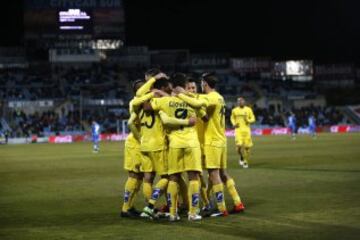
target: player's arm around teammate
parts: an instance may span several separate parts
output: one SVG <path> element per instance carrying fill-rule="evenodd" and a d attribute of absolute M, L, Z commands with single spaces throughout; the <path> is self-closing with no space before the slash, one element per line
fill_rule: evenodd
<path fill-rule="evenodd" d="M 216 199 L 219 212 L 214 214 L 216 216 L 225 216 L 228 214 L 226 208 L 224 196 L 224 183 L 234 202 L 234 212 L 239 212 L 245 210 L 235 186 L 234 180 L 226 173 L 227 161 L 227 142 L 225 134 L 225 102 L 223 98 L 215 89 L 216 84 L 218 81 L 217 77 L 213 74 L 204 74 L 202 80 L 202 88 L 208 103 L 207 106 L 207 111 L 209 115 L 209 119 L 206 123 L 205 130 L 205 145 L 204 149 L 205 153 L 206 166 L 209 172 L 210 182 L 213 184 L 212 189 L 215 194 Z"/>
<path fill-rule="evenodd" d="M 150 69 L 145 74 L 145 82 L 136 92 L 136 97 L 133 103 L 135 107 L 142 109 L 140 114 L 141 126 L 141 131 L 145 133 L 146 136 L 144 136 L 141 142 L 141 156 L 142 170 L 144 173 L 144 180 L 143 191 L 145 198 L 149 201 L 157 195 L 153 193 L 152 184 L 155 177 L 155 170 L 157 169 L 162 173 L 159 175 L 165 175 L 165 165 L 159 162 L 165 161 L 164 149 L 161 149 L 150 142 L 158 142 L 160 147 L 165 144 L 161 139 L 164 139 L 164 133 L 160 133 L 162 128 L 158 117 L 155 113 L 144 110 L 144 104 L 155 96 L 157 92 L 149 92 L 157 82 L 161 84 L 161 79 L 165 79 L 168 77 L 157 69 Z M 163 176 L 157 185 L 161 185 L 160 187 L 155 189 L 156 190 L 166 187 L 168 178 Z M 154 128 L 158 129 L 160 131 L 155 132 Z M 160 191 L 158 195 L 160 196 Z"/>
<path fill-rule="evenodd" d="M 199 200 L 199 180 L 198 176 L 201 171 L 201 155 L 200 146 L 194 126 L 190 126 L 186 127 L 170 129 L 169 134 L 169 156 L 168 154 L 169 172 L 168 198 L 170 205 L 170 221 L 175 221 L 179 219 L 177 212 L 177 207 L 179 188 L 179 182 L 182 172 L 187 172 L 189 180 L 188 196 L 189 200 L 189 210 L 188 219 L 192 221 L 201 219 L 201 216 L 197 215 Z M 175 117 L 181 119 L 190 119 L 191 117 L 195 117 L 195 110 L 179 98 L 173 95 L 171 97 L 158 99 L 157 101 L 151 101 L 152 110 L 163 111 L 172 117 Z M 186 75 L 179 73 L 172 75 L 171 81 L 174 87 L 180 86 L 184 88 L 186 84 Z"/>
<path fill-rule="evenodd" d="M 149 92 L 157 80 L 162 79 L 168 79 L 167 75 L 161 72 L 157 69 L 149 69 L 145 74 L 145 79 L 146 83 L 138 89 L 136 93 L 136 97 L 140 97 Z"/>

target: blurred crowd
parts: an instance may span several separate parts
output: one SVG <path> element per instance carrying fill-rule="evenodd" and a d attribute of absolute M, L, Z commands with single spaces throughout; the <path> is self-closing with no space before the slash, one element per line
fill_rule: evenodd
<path fill-rule="evenodd" d="M 46 111 L 41 114 L 37 113 L 27 115 L 21 111 L 14 111 L 12 114 L 13 120 L 11 136 L 15 137 L 36 135 L 43 136 L 55 134 L 56 135 L 66 132 L 78 132 L 89 131 L 92 119 L 96 121 L 101 125 L 101 133 L 114 133 L 122 131 L 122 121 L 127 120 L 129 116 L 125 107 L 120 113 L 116 112 L 106 111 L 87 110 L 82 113 L 82 122 L 79 111 L 71 111 L 61 116 L 53 111 Z M 306 107 L 298 109 L 291 110 L 296 116 L 298 127 L 308 127 L 308 117 L 312 115 L 315 117 L 317 126 L 328 126 L 337 124 L 346 123 L 346 119 L 341 112 L 331 107 Z M 277 113 L 271 108 L 266 109 L 260 108 L 255 105 L 253 109 L 256 118 L 255 127 L 286 127 L 289 111 L 285 111 Z M 231 108 L 227 108 L 227 125 L 230 129 L 229 116 L 231 112 Z"/>
<path fill-rule="evenodd" d="M 102 132 L 107 133 L 119 131 L 119 122 L 128 119 L 127 104 L 132 96 L 131 85 L 131 80 L 143 77 L 144 69 L 122 70 L 119 65 L 103 64 L 94 64 L 90 68 L 54 66 L 50 67 L 37 67 L 25 69 L 0 70 L 0 99 L 9 101 L 16 100 L 43 100 L 47 99 L 64 101 L 66 99 L 72 99 L 74 104 L 79 103 L 80 98 L 97 99 L 120 99 L 125 105 L 116 107 L 116 109 L 104 106 L 88 107 L 83 109 L 81 115 L 78 108 L 66 113 L 62 112 L 46 111 L 41 113 L 27 114 L 21 111 L 14 111 L 6 117 L 12 130 L 11 136 L 28 136 L 32 134 L 43 135 L 87 130 L 92 119 L 98 121 L 102 128 Z M 262 96 L 272 97 L 276 96 L 286 101 L 291 97 L 301 97 L 302 100 L 316 97 L 316 92 L 311 85 L 304 88 L 297 88 L 288 82 L 280 81 L 267 81 L 255 78 L 251 81 L 235 73 L 219 73 L 218 76 L 220 80 L 217 89 L 225 98 L 227 102 L 235 102 L 236 96 L 242 96 L 254 103 Z M 309 107 L 297 109 L 286 110 L 271 106 L 267 108 L 260 108 L 254 104 L 253 109 L 257 120 L 255 125 L 260 127 L 287 126 L 287 117 L 291 111 L 296 115 L 298 127 L 307 125 L 308 117 L 313 113 L 319 126 L 330 125 L 347 122 L 341 112 L 331 107 Z M 226 113 L 228 127 L 232 127 L 229 122 L 232 106 L 228 106 Z M 191 73 L 195 76 L 200 73 Z"/>
<path fill-rule="evenodd" d="M 266 108 L 259 108 L 255 105 L 253 109 L 255 115 L 257 119 L 256 123 L 259 125 L 268 126 L 277 126 L 282 127 L 287 126 L 287 118 L 291 112 L 295 114 L 297 126 L 300 127 L 304 127 L 308 126 L 308 119 L 311 115 L 315 117 L 317 126 L 327 126 L 339 124 L 343 123 L 347 123 L 347 120 L 341 112 L 333 107 L 318 107 L 312 106 L 308 107 L 304 107 L 297 109 L 294 108 L 288 111 L 277 112 L 272 108 L 264 109 Z"/>
<path fill-rule="evenodd" d="M 113 64 L 93 64 L 92 66 L 84 68 L 77 66 L 68 67 L 56 66 L 35 67 L 27 69 L 14 69 L 0 70 L 0 95 L 1 99 L 10 100 L 35 100 L 52 99 L 79 98 L 80 95 L 98 99 L 122 99 L 127 102 L 131 96 L 131 82 L 136 79 L 143 77 L 145 69 L 141 68 L 127 69 L 122 69 L 120 65 Z M 280 97 L 297 96 L 301 96 L 305 98 L 317 96 L 313 86 L 307 84 L 306 88 L 299 88 L 290 82 L 282 81 L 271 81 L 268 79 L 250 78 L 242 76 L 233 72 L 219 72 L 217 75 L 220 81 L 217 88 L 226 98 L 240 95 L 246 98 L 256 98 L 262 95 L 271 97 L 274 96 Z M 196 76 L 200 73 L 191 72 L 192 75 Z M 166 73 L 173 72 L 173 70 Z"/>
<path fill-rule="evenodd" d="M 79 111 L 71 111 L 61 116 L 59 114 L 52 111 L 47 111 L 40 114 L 36 113 L 27 115 L 21 111 L 13 111 L 12 116 L 13 120 L 11 126 L 12 131 L 9 136 L 15 137 L 19 137 L 23 136 L 27 137 L 35 134 L 39 136 L 56 135 L 67 132 L 72 133 L 77 132 L 81 133 L 84 131 L 89 131 L 92 120 L 99 122 L 103 133 L 116 133 L 120 124 L 121 127 L 121 121 L 129 118 L 128 114 L 125 110 L 120 114 L 112 112 L 84 111 L 81 119 Z"/>
<path fill-rule="evenodd" d="M 86 94 L 94 98 L 121 98 L 128 99 L 128 94 L 127 89 L 129 82 L 120 80 L 125 77 L 125 73 L 121 73 L 115 66 L 97 64 L 90 68 L 66 67 L 68 68 L 57 67 L 52 69 L 46 68 L 26 69 L 0 70 L 0 95 L 1 99 L 10 100 L 31 100 L 52 99 L 75 98 L 79 97 L 81 91 Z"/>

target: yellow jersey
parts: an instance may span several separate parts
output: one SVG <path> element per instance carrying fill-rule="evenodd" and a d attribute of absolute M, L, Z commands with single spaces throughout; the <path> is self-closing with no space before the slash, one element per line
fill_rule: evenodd
<path fill-rule="evenodd" d="M 251 132 L 250 125 L 251 123 L 255 122 L 255 117 L 251 108 L 246 106 L 242 107 L 238 107 L 240 106 L 233 108 L 231 115 L 231 122 L 233 126 L 238 125 L 238 126 L 236 129 L 236 131 L 241 132 Z"/>
<path fill-rule="evenodd" d="M 131 111 L 129 112 L 136 112 L 138 116 L 140 129 L 140 150 L 146 152 L 153 151 L 157 151 L 165 149 L 166 145 L 166 136 L 159 114 L 152 111 L 145 111 L 141 108 L 141 104 L 151 99 L 155 95 L 152 93 L 146 93 L 150 86 L 145 86 L 145 90 L 143 87 L 139 88 L 145 92 L 142 95 L 134 97 L 130 103 L 130 107 Z M 132 135 L 131 138 L 135 138 Z"/>
<path fill-rule="evenodd" d="M 192 117 L 196 116 L 196 111 L 185 102 L 179 98 L 174 96 L 170 96 L 166 97 L 158 98 L 154 98 L 150 101 L 153 111 L 162 111 L 166 113 L 170 117 L 181 119 L 188 119 Z M 200 146 L 196 130 L 194 126 L 175 126 L 168 129 L 169 147 L 172 148 L 191 148 Z"/>
<path fill-rule="evenodd" d="M 195 127 L 197 131 L 199 141 L 202 146 L 204 143 L 204 133 L 205 129 L 204 122 L 202 119 L 202 116 L 198 116 L 195 126 Z M 198 99 L 202 97 L 200 97 L 201 95 L 199 94 L 194 94 L 194 96 Z M 205 109 L 204 109 L 205 111 L 207 110 Z"/>
<path fill-rule="evenodd" d="M 204 135 L 205 137 L 204 130 L 205 130 L 204 123 L 202 119 L 198 118 L 196 122 L 195 126 L 197 133 L 200 144 L 204 145 Z"/>
<path fill-rule="evenodd" d="M 134 148 L 140 148 L 140 143 L 134 136 L 132 132 L 130 132 L 130 133 L 127 137 L 125 143 L 125 147 Z M 133 105 L 133 100 L 131 100 L 129 104 L 129 111 L 130 115 L 134 113 L 135 113 L 135 111 Z M 139 127 L 139 124 L 137 124 L 137 127 Z"/>
<path fill-rule="evenodd" d="M 154 111 L 147 111 L 141 110 L 139 116 L 141 129 L 140 130 L 141 137 L 140 148 L 141 151 L 155 151 L 164 150 L 166 146 L 166 134 L 162 123 L 159 114 Z"/>
<path fill-rule="evenodd" d="M 204 99 L 206 103 L 207 112 L 209 120 L 204 123 L 204 145 L 208 145 L 218 147 L 226 147 L 225 123 L 225 113 L 226 107 L 224 99 L 217 91 L 213 91 L 207 94 L 199 95 L 201 99 Z"/>

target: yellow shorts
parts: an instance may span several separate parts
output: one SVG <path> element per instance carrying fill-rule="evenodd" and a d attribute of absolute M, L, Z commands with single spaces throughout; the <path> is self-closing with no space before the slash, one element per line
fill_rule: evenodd
<path fill-rule="evenodd" d="M 236 146 L 240 146 L 247 147 L 249 148 L 253 146 L 252 138 L 251 137 L 251 133 L 249 132 L 236 132 L 235 135 L 235 140 Z"/>
<path fill-rule="evenodd" d="M 218 147 L 207 145 L 204 146 L 205 160 L 205 165 L 206 169 L 226 169 L 227 165 L 227 147 Z"/>
<path fill-rule="evenodd" d="M 124 154 L 124 169 L 128 171 L 132 171 L 136 173 L 138 173 L 140 172 L 141 160 L 141 153 L 139 148 L 135 148 L 127 147 L 125 145 Z"/>
<path fill-rule="evenodd" d="M 201 162 L 201 152 L 200 147 L 195 147 L 193 148 L 169 148 L 168 161 L 169 165 L 169 169 L 168 173 L 171 174 L 179 173 L 187 171 L 196 171 L 200 172 L 202 171 Z"/>
<path fill-rule="evenodd" d="M 167 151 L 165 150 L 158 150 L 160 151 L 145 152 L 141 152 L 141 171 L 144 172 L 156 172 L 156 174 L 161 175 L 159 176 L 168 174 L 168 163 L 166 155 Z"/>

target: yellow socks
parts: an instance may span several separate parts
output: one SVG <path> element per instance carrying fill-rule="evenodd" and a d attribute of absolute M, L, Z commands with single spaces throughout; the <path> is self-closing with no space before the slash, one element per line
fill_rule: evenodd
<path fill-rule="evenodd" d="M 138 179 L 129 177 L 126 182 L 125 184 L 124 201 L 122 208 L 122 212 L 127 212 L 130 207 L 131 207 L 131 203 L 134 201 L 132 200 L 136 189 L 137 184 L 137 180 Z"/>
<path fill-rule="evenodd" d="M 204 177 L 201 174 L 200 178 L 201 188 L 200 192 L 201 194 L 202 203 L 203 201 L 203 206 L 209 206 L 210 204 L 210 203 L 207 190 L 208 190 Z"/>
<path fill-rule="evenodd" d="M 248 164 L 248 163 L 250 156 L 250 148 L 242 148 L 242 154 L 244 163 Z"/>
<path fill-rule="evenodd" d="M 192 216 L 193 215 L 197 214 L 197 210 L 199 207 L 199 188 L 200 190 L 199 181 L 197 180 L 191 180 L 189 183 L 188 196 L 190 205 L 189 203 L 189 212 Z"/>
<path fill-rule="evenodd" d="M 176 182 L 172 181 L 169 181 L 167 191 L 167 195 L 168 204 L 171 216 L 175 216 L 177 212 L 177 202 L 178 198 L 179 186 Z"/>
<path fill-rule="evenodd" d="M 235 187 L 235 183 L 233 179 L 232 180 L 231 178 L 227 180 L 226 185 L 227 189 L 233 200 L 235 205 L 239 204 L 240 202 L 241 204 L 241 199 Z"/>
<path fill-rule="evenodd" d="M 144 182 L 143 185 L 143 193 L 146 201 L 147 203 L 150 199 L 152 194 L 152 184 L 147 182 Z"/>
<path fill-rule="evenodd" d="M 185 206 L 189 206 L 188 195 L 188 189 L 185 181 L 183 177 L 181 176 L 179 179 L 178 185 L 179 183 L 179 188 L 181 199 L 184 201 L 182 202 Z"/>
<path fill-rule="evenodd" d="M 164 192 L 164 190 L 166 190 L 168 183 L 168 179 L 164 178 L 163 178 L 158 181 L 158 182 L 155 186 L 153 191 L 152 192 L 151 199 L 149 201 L 150 204 L 155 205 L 156 202 L 159 198 L 162 192 Z"/>
<path fill-rule="evenodd" d="M 251 149 L 250 148 L 246 148 L 245 150 L 247 158 L 246 161 L 248 164 L 250 157 L 251 153 Z"/>
<path fill-rule="evenodd" d="M 134 204 L 135 199 L 137 194 L 140 189 L 142 182 L 142 180 L 137 179 L 135 191 L 134 189 L 134 193 L 130 201 L 130 208 L 132 208 Z"/>
<path fill-rule="evenodd" d="M 219 184 L 213 185 L 213 191 L 215 194 L 218 209 L 220 212 L 224 212 L 226 211 L 226 207 L 225 203 L 224 194 L 223 184 L 221 183 Z"/>

